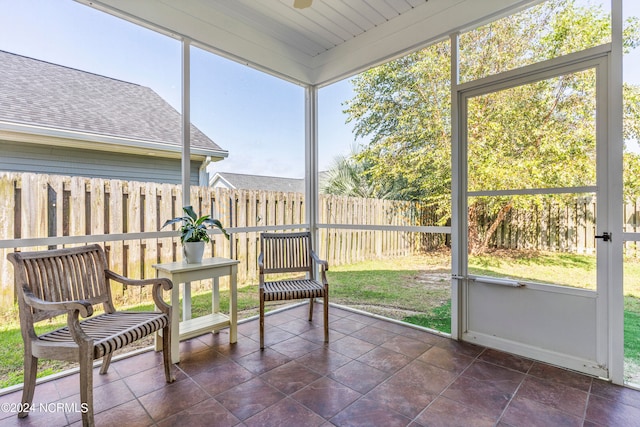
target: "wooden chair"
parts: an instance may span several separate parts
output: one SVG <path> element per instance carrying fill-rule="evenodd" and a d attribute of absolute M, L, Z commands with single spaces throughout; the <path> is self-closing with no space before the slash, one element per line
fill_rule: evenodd
<path fill-rule="evenodd" d="M 12 253 L 7 256 L 14 267 L 18 299 L 21 328 L 24 344 L 24 384 L 22 406 L 28 408 L 34 396 L 38 358 L 72 361 L 78 362 L 80 371 L 80 394 L 83 426 L 93 426 L 93 361 L 102 358 L 101 375 L 107 372 L 113 352 L 133 342 L 162 329 L 164 367 L 167 382 L 172 382 L 170 332 L 172 307 L 164 302 L 161 289 L 168 290 L 173 286 L 169 279 L 132 280 L 109 270 L 103 249 L 98 244 L 74 248 L 41 251 Z M 153 285 L 152 295 L 159 312 L 117 312 L 113 306 L 110 288 L 110 279 L 131 286 Z M 67 326 L 38 336 L 33 324 L 62 314 L 67 314 Z M 105 313 L 91 318 L 96 304 L 102 304 Z M 28 416 L 28 410 L 18 413 L 20 418 Z M 79 316 L 87 319 L 80 321 Z"/>
<path fill-rule="evenodd" d="M 264 312 L 265 302 L 302 299 L 309 298 L 309 321 L 312 321 L 314 298 L 324 298 L 324 341 L 328 342 L 329 338 L 328 327 L 328 297 L 329 291 L 326 276 L 328 269 L 328 262 L 319 259 L 312 249 L 310 232 L 302 232 L 298 233 L 261 233 L 261 252 L 258 259 L 259 271 L 260 327 L 260 348 L 264 349 Z M 306 273 L 306 279 L 292 280 L 265 281 L 265 275 L 272 274 L 290 273 L 301 272 Z M 320 266 L 321 281 L 316 281 L 315 264 Z"/>

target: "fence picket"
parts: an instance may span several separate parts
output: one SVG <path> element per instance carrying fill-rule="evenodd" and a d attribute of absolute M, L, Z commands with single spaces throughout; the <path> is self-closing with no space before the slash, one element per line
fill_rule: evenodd
<path fill-rule="evenodd" d="M 22 179 L 21 192 L 21 206 L 20 208 L 23 213 L 21 221 L 21 227 L 20 234 L 22 238 L 32 238 L 47 235 L 46 219 L 47 201 L 46 197 L 47 193 L 42 187 L 43 183 L 42 178 L 38 175 L 29 173 L 24 175 Z"/>
<path fill-rule="evenodd" d="M 106 183 L 108 186 L 108 204 L 109 212 L 107 228 L 109 233 L 116 234 L 124 233 L 123 214 L 123 203 L 124 193 L 122 180 L 110 180 Z M 124 241 L 113 241 L 105 244 L 109 258 L 109 264 L 110 268 L 119 273 L 124 274 L 123 270 L 124 252 L 123 254 Z"/>
<path fill-rule="evenodd" d="M 142 227 L 144 232 L 154 231 L 158 231 L 158 202 L 159 184 L 155 183 L 148 183 L 145 190 L 144 205 L 142 210 L 144 214 L 142 220 Z M 158 241 L 155 239 L 144 239 L 142 242 L 142 249 L 141 260 L 143 273 L 143 277 L 154 277 L 156 272 L 152 265 L 158 262 Z"/>
<path fill-rule="evenodd" d="M 4 201 L 0 205 L 0 235 L 7 239 L 14 238 L 15 217 L 16 183 L 20 178 L 18 174 L 8 173 L 0 173 L 0 201 Z M 0 307 L 10 307 L 14 301 L 14 290 L 13 271 L 6 257 L 14 249 L 0 249 Z"/>
<path fill-rule="evenodd" d="M 158 213 L 159 219 L 158 223 L 161 229 L 166 221 L 175 217 L 180 213 L 175 213 L 175 197 L 174 192 L 175 186 L 170 184 L 162 184 L 159 190 L 158 199 Z M 176 250 L 175 243 L 179 238 L 162 238 L 158 239 L 160 263 L 175 262 L 175 252 Z M 168 227 L 163 229 L 163 231 L 167 231 L 172 228 Z"/>
<path fill-rule="evenodd" d="M 248 266 L 247 247 L 247 233 L 243 233 L 238 235 L 236 240 L 237 244 L 237 260 L 240 261 L 238 275 L 238 280 L 242 281 L 246 280 Z M 238 227 L 246 227 L 249 208 L 248 191 L 244 190 L 239 190 L 237 200 L 238 222 Z"/>
<path fill-rule="evenodd" d="M 86 220 L 86 208 L 87 204 L 86 199 L 86 180 L 81 177 L 71 177 L 69 182 L 68 211 L 65 215 L 68 215 L 68 228 L 70 236 L 74 236 L 87 234 Z"/>
<path fill-rule="evenodd" d="M 52 194 L 49 198 L 48 215 L 48 221 L 52 228 L 49 231 L 48 236 L 55 236 L 63 234 L 64 225 L 64 215 L 63 211 L 64 203 L 65 179 L 61 176 L 49 176 L 48 185 L 47 183 L 48 189 Z"/>
<path fill-rule="evenodd" d="M 144 188 L 137 182 L 129 182 L 128 189 L 127 205 L 125 214 L 127 219 L 127 230 L 124 232 L 132 233 L 141 232 L 142 215 L 141 208 L 141 199 L 143 195 Z M 138 240 L 131 240 L 125 246 L 125 256 L 124 261 L 127 265 L 126 269 L 129 277 L 137 279 L 142 277 L 141 258 L 141 242 Z"/>
<path fill-rule="evenodd" d="M 244 280 L 251 283 L 258 283 L 257 273 L 257 255 L 259 250 L 258 248 L 257 235 L 256 231 L 247 233 L 247 253 L 246 257 L 247 263 L 247 272 Z M 259 209 L 258 206 L 260 195 L 255 191 L 250 191 L 248 194 L 247 218 L 246 219 L 248 227 L 255 227 L 257 224 L 257 218 Z"/>

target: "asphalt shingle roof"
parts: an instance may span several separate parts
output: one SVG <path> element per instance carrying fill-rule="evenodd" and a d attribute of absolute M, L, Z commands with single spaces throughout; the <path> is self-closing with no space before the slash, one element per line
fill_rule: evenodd
<path fill-rule="evenodd" d="M 181 115 L 153 90 L 147 87 L 7 52 L 0 50 L 0 120 L 10 122 L 131 139 L 181 146 Z M 191 125 L 191 145 L 198 148 L 216 150 L 222 149 L 197 128 Z"/>
<path fill-rule="evenodd" d="M 270 191 L 291 192 L 296 192 L 303 193 L 305 190 L 305 181 L 301 178 L 291 178 L 245 174 L 225 172 L 218 172 L 211 178 L 214 179 L 218 175 L 230 184 L 237 189 Z M 321 171 L 318 176 L 321 188 L 324 182 L 327 178 L 326 172 Z"/>
<path fill-rule="evenodd" d="M 237 189 L 270 191 L 291 192 L 304 192 L 304 179 L 289 178 L 243 174 L 224 172 L 219 172 L 218 174 Z"/>

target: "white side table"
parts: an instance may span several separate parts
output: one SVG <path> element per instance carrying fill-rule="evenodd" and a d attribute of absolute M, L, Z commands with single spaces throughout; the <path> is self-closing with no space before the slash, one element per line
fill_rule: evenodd
<path fill-rule="evenodd" d="M 179 348 L 179 341 L 218 330 L 225 327 L 230 327 L 230 343 L 237 343 L 237 267 L 239 261 L 227 258 L 215 257 L 203 259 L 201 263 L 195 264 L 189 264 L 185 262 L 154 264 L 158 277 L 171 279 L 174 285 L 171 291 L 171 304 L 174 309 L 171 327 L 171 350 L 173 363 L 179 363 L 180 359 Z M 193 281 L 203 280 L 213 278 L 212 301 L 212 314 L 191 319 L 190 310 L 191 305 L 189 283 Z M 230 276 L 230 289 L 229 316 L 219 312 L 219 277 Z M 179 311 L 175 310 L 179 307 L 179 291 L 181 282 L 184 284 L 185 290 L 183 297 L 184 308 L 182 322 L 179 318 Z M 156 351 L 161 347 L 161 340 L 156 338 Z"/>

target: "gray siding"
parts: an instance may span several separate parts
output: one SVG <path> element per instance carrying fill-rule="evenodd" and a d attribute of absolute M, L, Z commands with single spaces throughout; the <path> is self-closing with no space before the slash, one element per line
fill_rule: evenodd
<path fill-rule="evenodd" d="M 114 152 L 92 151 L 35 144 L 0 141 L 0 171 L 41 173 L 71 176 L 80 176 L 139 181 L 177 184 L 181 184 L 181 164 L 180 159 L 171 159 L 118 153 Z M 199 172 L 200 162 L 191 161 L 191 185 L 199 185 Z"/>

